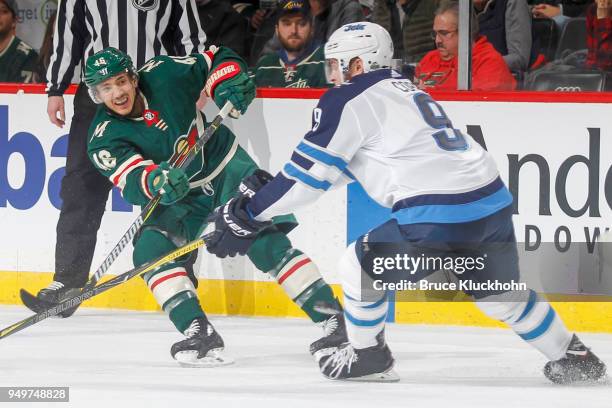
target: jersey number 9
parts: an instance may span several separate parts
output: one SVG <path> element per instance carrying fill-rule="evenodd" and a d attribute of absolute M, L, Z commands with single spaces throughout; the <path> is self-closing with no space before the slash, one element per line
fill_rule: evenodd
<path fill-rule="evenodd" d="M 414 100 L 422 115 L 426 123 L 432 128 L 440 130 L 432 135 L 437 144 L 441 149 L 449 151 L 456 151 L 467 150 L 469 146 L 464 136 L 460 130 L 453 128 L 452 123 L 445 113 L 442 107 L 427 94 L 420 93 L 414 96 Z"/>

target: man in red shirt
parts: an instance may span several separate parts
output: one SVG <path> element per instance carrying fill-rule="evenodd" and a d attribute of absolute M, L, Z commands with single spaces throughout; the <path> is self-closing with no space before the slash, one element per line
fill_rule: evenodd
<path fill-rule="evenodd" d="M 424 89 L 447 90 L 457 90 L 458 52 L 458 1 L 450 1 L 442 4 L 436 12 L 432 33 L 432 37 L 435 41 L 437 49 L 430 52 L 421 60 L 416 69 L 415 76 L 418 86 Z M 503 58 L 486 38 L 478 35 L 477 21 L 473 19 L 472 74 L 472 90 L 489 91 L 512 90 L 516 89 L 516 82 Z"/>
<path fill-rule="evenodd" d="M 591 5 L 587 12 L 587 43 L 588 49 L 587 66 L 591 68 L 596 68 L 609 71 L 612 71 L 612 0 L 597 0 L 596 3 Z"/>

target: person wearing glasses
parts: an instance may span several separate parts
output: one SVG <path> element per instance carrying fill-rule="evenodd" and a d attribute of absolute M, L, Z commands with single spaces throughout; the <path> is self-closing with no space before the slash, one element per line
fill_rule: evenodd
<path fill-rule="evenodd" d="M 456 0 L 444 1 L 436 11 L 433 25 L 432 38 L 435 42 L 436 49 L 426 54 L 416 67 L 415 76 L 415 81 L 421 89 L 451 90 L 457 90 L 458 54 L 458 44 L 459 40 L 458 23 L 459 6 Z M 479 30 L 477 21 L 472 15 L 472 90 L 489 91 L 514 90 L 517 84 L 502 56 L 484 36 L 478 34 Z"/>

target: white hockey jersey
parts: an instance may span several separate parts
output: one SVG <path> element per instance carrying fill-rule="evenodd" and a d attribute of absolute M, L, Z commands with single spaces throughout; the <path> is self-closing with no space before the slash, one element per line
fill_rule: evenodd
<path fill-rule="evenodd" d="M 353 180 L 358 181 L 371 198 L 383 206 L 393 209 L 393 215 L 401 225 L 424 222 L 447 223 L 467 222 L 485 217 L 511 204 L 512 196 L 502 182 L 492 156 L 469 136 L 454 128 L 440 105 L 408 80 L 391 70 L 378 70 L 352 78 L 351 82 L 329 90 L 321 99 L 314 111 L 312 127 L 294 151 L 290 160 L 276 177 L 254 196 L 248 207 L 254 217 L 259 220 L 269 219 L 273 216 L 288 213 L 315 200 L 333 185 Z"/>

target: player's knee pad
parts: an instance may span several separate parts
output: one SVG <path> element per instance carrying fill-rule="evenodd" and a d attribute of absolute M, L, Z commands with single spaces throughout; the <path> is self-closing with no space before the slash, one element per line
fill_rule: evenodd
<path fill-rule="evenodd" d="M 161 271 L 157 271 L 150 273 L 144 275 L 144 279 L 156 300 L 165 312 L 169 313 L 177 306 L 181 303 L 189 299 L 197 297 L 195 288 L 186 270 L 183 266 L 173 263 Z"/>

